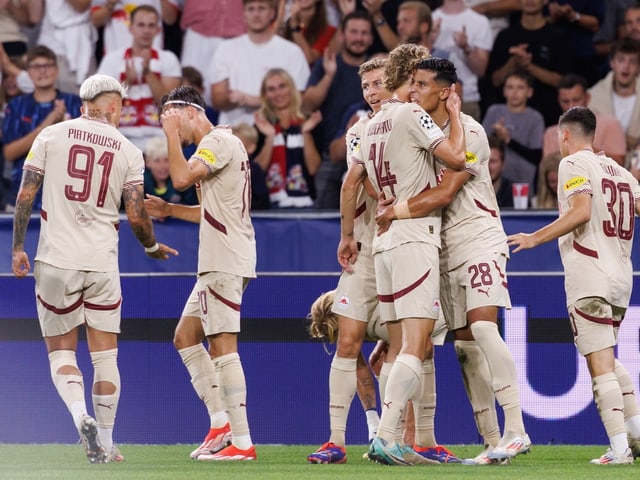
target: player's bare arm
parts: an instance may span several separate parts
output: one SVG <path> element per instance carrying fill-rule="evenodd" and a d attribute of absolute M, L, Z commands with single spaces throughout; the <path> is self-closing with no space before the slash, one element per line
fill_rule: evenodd
<path fill-rule="evenodd" d="M 174 255 L 178 255 L 177 251 L 167 246 L 156 241 L 150 216 L 144 206 L 144 189 L 142 184 L 127 186 L 123 189 L 123 199 L 126 214 L 133 232 L 137 239 L 145 248 L 145 253 L 152 258 L 161 259 L 165 260 L 169 258 L 169 254 Z"/>
<path fill-rule="evenodd" d="M 182 149 L 182 141 L 180 136 L 180 132 L 182 125 L 182 115 L 190 116 L 197 114 L 190 109 L 171 108 L 163 112 L 161 116 L 162 127 L 167 138 L 170 176 L 175 187 L 179 190 L 185 190 L 207 176 L 209 172 L 205 165 L 198 160 L 193 158 L 188 161 L 185 158 Z"/>
<path fill-rule="evenodd" d="M 587 194 L 575 194 L 569 200 L 569 209 L 553 222 L 530 234 L 518 233 L 507 237 L 508 245 L 517 247 L 512 251 L 515 253 L 521 250 L 526 249 L 533 248 L 539 245 L 558 238 L 574 230 L 589 221 L 591 216 L 591 195 Z M 636 212 L 638 208 L 638 203 L 636 203 Z"/>
<path fill-rule="evenodd" d="M 12 260 L 12 270 L 15 276 L 19 278 L 25 277 L 30 270 L 30 265 L 28 256 L 24 250 L 24 243 L 27 229 L 32 210 L 32 206 L 36 195 L 42 184 L 44 178 L 43 174 L 28 169 L 23 171 L 23 175 L 20 189 L 17 196 L 14 218 L 13 233 Z"/>
<path fill-rule="evenodd" d="M 358 189 L 366 177 L 366 172 L 363 165 L 357 163 L 353 163 L 347 172 L 341 188 L 340 201 L 341 227 L 341 237 L 337 254 L 339 263 L 344 270 L 348 272 L 352 271 L 351 265 L 353 265 L 357 259 L 358 253 L 357 242 L 354 236 L 354 224 Z"/>
<path fill-rule="evenodd" d="M 147 193 L 144 203 L 147 212 L 153 217 L 161 218 L 172 217 L 194 223 L 200 223 L 201 216 L 200 207 L 199 205 L 184 205 L 167 202 L 159 197 L 148 194 Z"/>
<path fill-rule="evenodd" d="M 460 189 L 469 178 L 470 174 L 465 171 L 459 171 L 447 169 L 443 174 L 443 178 L 440 184 L 433 188 L 422 192 L 406 201 L 394 205 L 388 203 L 389 199 L 385 199 L 383 203 L 379 201 L 375 219 L 378 226 L 378 235 L 387 231 L 393 220 L 411 218 L 418 218 L 427 216 L 436 210 L 448 206 Z"/>
<path fill-rule="evenodd" d="M 357 360 L 357 368 L 356 372 L 357 380 L 357 386 L 358 396 L 365 411 L 376 408 L 376 384 L 368 364 L 361 351 L 360 350 Z"/>

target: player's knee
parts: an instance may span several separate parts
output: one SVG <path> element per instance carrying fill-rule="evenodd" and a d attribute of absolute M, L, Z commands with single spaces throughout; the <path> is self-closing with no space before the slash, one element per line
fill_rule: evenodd
<path fill-rule="evenodd" d="M 359 347 L 352 343 L 344 342 L 345 343 L 339 342 L 336 348 L 336 353 L 339 357 L 352 359 L 357 358 L 358 354 L 360 351 Z"/>
<path fill-rule="evenodd" d="M 55 373 L 59 375 L 81 375 L 81 373 L 78 367 L 70 365 L 63 365 L 57 369 Z"/>
<path fill-rule="evenodd" d="M 76 355 L 74 351 L 68 350 L 54 350 L 49 355 L 49 360 L 52 377 L 59 375 L 75 375 L 80 376 L 82 374 L 77 365 Z"/>
<path fill-rule="evenodd" d="M 204 339 L 204 333 L 200 323 L 200 319 L 193 317 L 188 317 L 181 319 L 174 333 L 173 343 L 175 348 L 178 350 L 201 344 Z"/>
<path fill-rule="evenodd" d="M 94 384 L 93 393 L 100 394 L 111 394 L 120 389 L 120 376 L 117 361 L 117 357 L 118 349 L 103 350 L 105 351 L 90 352 L 91 359 L 94 369 Z"/>
<path fill-rule="evenodd" d="M 117 392 L 117 388 L 114 383 L 107 381 L 100 381 L 93 384 L 92 393 L 98 395 L 111 395 Z"/>
<path fill-rule="evenodd" d="M 196 336 L 189 332 L 181 330 L 176 330 L 173 340 L 174 347 L 178 350 L 189 347 L 197 345 L 202 343 L 203 338 L 197 338 Z"/>
<path fill-rule="evenodd" d="M 336 348 L 336 352 L 340 357 L 347 358 L 356 358 L 360 352 L 362 344 L 362 340 L 358 336 L 351 334 L 347 332 L 344 335 L 340 332 L 337 339 Z"/>

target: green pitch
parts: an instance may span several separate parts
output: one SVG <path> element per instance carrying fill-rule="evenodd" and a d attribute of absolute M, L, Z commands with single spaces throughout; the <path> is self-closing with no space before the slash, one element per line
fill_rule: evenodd
<path fill-rule="evenodd" d="M 603 446 L 533 446 L 531 452 L 514 460 L 511 465 L 474 467 L 456 464 L 407 467 L 391 467 L 374 464 L 362 459 L 366 446 L 352 446 L 347 449 L 348 463 L 341 465 L 308 465 L 305 456 L 318 446 L 285 446 L 257 445 L 258 460 L 254 462 L 206 463 L 189 460 L 188 455 L 194 445 L 121 445 L 120 449 L 127 460 L 123 464 L 88 465 L 81 445 L 24 445 L 0 444 L 0 478 L 4 480 L 59 480 L 80 479 L 103 480 L 170 480 L 183 479 L 194 480 L 207 479 L 234 480 L 238 479 L 261 480 L 300 480 L 329 479 L 334 480 L 421 479 L 512 479 L 592 480 L 639 478 L 640 465 L 614 466 L 592 466 L 587 461 L 602 454 L 605 450 Z M 452 446 L 452 450 L 461 457 L 471 457 L 480 452 L 480 446 Z"/>

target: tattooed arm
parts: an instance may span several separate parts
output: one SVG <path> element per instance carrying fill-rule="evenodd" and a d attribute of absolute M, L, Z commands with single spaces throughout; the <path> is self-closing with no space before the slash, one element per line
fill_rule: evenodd
<path fill-rule="evenodd" d="M 12 265 L 12 270 L 15 276 L 19 278 L 25 277 L 30 269 L 30 265 L 28 256 L 24 250 L 24 241 L 35 197 L 42 184 L 44 178 L 44 174 L 29 170 L 24 170 L 20 189 L 18 193 L 15 209 L 13 228 Z"/>
<path fill-rule="evenodd" d="M 177 251 L 165 245 L 156 242 L 151 219 L 144 206 L 144 188 L 142 184 L 125 187 L 123 191 L 123 198 L 125 210 L 131 227 L 134 234 L 140 243 L 145 247 L 145 251 L 148 256 L 158 259 L 169 259 L 168 254 L 177 255 Z"/>

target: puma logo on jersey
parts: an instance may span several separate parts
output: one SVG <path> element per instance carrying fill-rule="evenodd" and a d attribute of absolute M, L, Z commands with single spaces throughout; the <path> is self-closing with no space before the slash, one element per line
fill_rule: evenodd
<path fill-rule="evenodd" d="M 489 293 L 490 287 L 485 290 L 480 288 L 477 289 L 478 292 L 487 295 L 487 297 L 489 297 Z"/>

